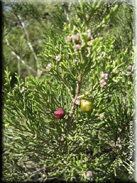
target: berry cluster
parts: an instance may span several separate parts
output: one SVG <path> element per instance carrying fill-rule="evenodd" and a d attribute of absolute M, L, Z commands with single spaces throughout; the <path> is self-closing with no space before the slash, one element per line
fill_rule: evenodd
<path fill-rule="evenodd" d="M 102 76 L 102 80 L 100 82 L 100 86 L 103 87 L 107 85 L 107 81 L 109 77 L 109 75 L 107 71 L 103 73 Z"/>
<path fill-rule="evenodd" d="M 93 106 L 90 100 L 88 99 L 80 99 L 82 100 L 77 100 L 75 104 L 78 105 L 80 105 L 80 108 L 82 112 L 90 112 Z M 55 112 L 54 110 L 54 115 L 57 120 L 60 120 L 64 118 L 65 114 L 64 109 L 60 107 L 61 108 L 58 108 Z"/>
<path fill-rule="evenodd" d="M 85 32 L 80 34 L 78 33 L 74 35 L 68 35 L 66 39 L 68 41 L 66 42 L 73 43 L 74 43 L 74 53 L 77 55 L 80 50 L 83 56 L 85 56 L 85 51 L 88 51 L 88 47 L 92 46 L 92 40 L 93 38 L 91 34 L 92 30 L 91 28 L 89 29 Z M 75 62 L 79 61 L 77 60 L 79 59 L 75 59 Z"/>

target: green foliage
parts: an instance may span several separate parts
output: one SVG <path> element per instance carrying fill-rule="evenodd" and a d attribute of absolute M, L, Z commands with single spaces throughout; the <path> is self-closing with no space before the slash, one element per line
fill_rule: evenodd
<path fill-rule="evenodd" d="M 112 3 L 109 7 L 107 2 L 103 5 L 100 0 L 99 2 L 81 2 L 77 4 L 72 4 L 71 9 L 69 23 L 65 16 L 67 12 L 61 13 L 63 8 L 60 4 L 56 6 L 56 12 L 53 13 L 51 22 L 56 23 L 47 30 L 43 31 L 44 38 L 41 52 L 38 54 L 40 69 L 43 75 L 35 77 L 30 76 L 23 79 L 16 73 L 17 84 L 11 87 L 11 76 L 10 71 L 6 68 L 5 75 L 4 87 L 3 130 L 3 180 L 18 181 L 30 180 L 43 181 L 54 179 L 60 180 L 86 182 L 89 180 L 97 182 L 109 181 L 114 182 L 118 180 L 129 181 L 129 176 L 132 166 L 129 158 L 131 138 L 129 137 L 130 131 L 129 126 L 134 117 L 133 90 L 133 58 L 134 60 L 133 41 L 130 46 L 124 44 L 127 38 L 123 37 L 119 47 L 119 40 L 117 40 L 121 33 L 115 34 L 115 24 L 111 21 L 119 15 L 123 6 L 128 9 L 127 5 Z M 92 101 L 93 105 L 93 109 L 89 112 L 85 113 L 80 110 L 80 106 L 76 105 L 76 100 L 86 98 Z M 60 107 L 64 108 L 65 116 L 62 120 L 57 120 L 54 115 L 54 111 Z M 132 30 L 130 30 L 130 39 L 133 39 Z M 92 172 L 92 175 L 88 177 L 86 172 Z M 90 19 L 85 16 L 91 12 Z M 21 10 L 17 5 L 17 11 Z M 34 8 L 32 5 L 27 8 Z M 122 17 L 126 22 L 124 15 Z M 98 15 L 102 15 L 100 19 Z M 111 32 L 109 32 L 111 25 Z"/>

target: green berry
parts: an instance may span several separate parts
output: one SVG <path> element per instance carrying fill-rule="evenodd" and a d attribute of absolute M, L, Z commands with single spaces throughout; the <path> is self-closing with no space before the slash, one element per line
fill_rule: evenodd
<path fill-rule="evenodd" d="M 86 99 L 82 99 L 80 103 L 80 107 L 82 112 L 90 112 L 93 106 L 90 100 Z"/>

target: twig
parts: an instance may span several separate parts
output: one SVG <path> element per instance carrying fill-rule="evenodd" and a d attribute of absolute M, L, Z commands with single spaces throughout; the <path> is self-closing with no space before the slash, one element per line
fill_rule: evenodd
<path fill-rule="evenodd" d="M 69 125 L 69 121 L 72 117 L 74 113 L 75 105 L 75 103 L 79 95 L 82 83 L 82 76 L 81 72 L 80 72 L 77 85 L 76 92 L 74 99 L 72 103 L 72 105 L 67 121 L 66 119 L 67 124 L 67 128 Z"/>
<path fill-rule="evenodd" d="M 21 26 L 17 24 L 18 23 L 14 21 L 7 18 L 6 19 L 6 20 L 11 22 L 17 27 L 21 28 L 22 30 L 22 27 Z"/>
<path fill-rule="evenodd" d="M 22 60 L 20 56 L 15 53 L 15 52 L 11 50 L 12 56 L 13 54 L 20 62 L 24 64 L 27 68 L 35 73 L 36 73 L 36 71 L 30 67 L 30 66 L 26 64 L 24 60 Z M 9 42 L 8 41 L 6 37 L 6 43 L 8 47 L 9 45 L 10 49 L 11 49 Z"/>
<path fill-rule="evenodd" d="M 35 60 L 36 60 L 37 70 L 37 75 L 40 75 L 41 71 L 39 69 L 39 62 L 38 64 L 39 61 L 37 56 L 34 50 L 32 45 L 29 40 L 30 40 L 29 37 L 29 35 L 25 26 L 24 21 L 23 23 L 22 19 L 20 15 L 16 15 L 16 16 L 19 20 L 24 30 L 27 41 L 27 43 L 33 55 Z"/>
<path fill-rule="evenodd" d="M 134 6 L 134 5 L 130 3 L 125 1 L 125 3 L 129 6 L 133 8 Z"/>
<path fill-rule="evenodd" d="M 68 5 L 68 3 L 62 3 L 62 5 L 66 12 L 67 16 L 67 20 L 69 23 L 70 17 L 70 12 L 72 11 L 70 11 L 72 3 L 71 1 Z"/>
<path fill-rule="evenodd" d="M 70 17 L 70 11 L 72 3 L 71 1 L 68 6 L 67 13 L 67 20 L 69 23 Z"/>
<path fill-rule="evenodd" d="M 24 64 L 27 68 L 36 73 L 36 71 L 26 64 L 24 60 L 21 59 L 19 55 L 18 55 L 13 51 L 10 52 L 20 61 L 20 62 Z"/>

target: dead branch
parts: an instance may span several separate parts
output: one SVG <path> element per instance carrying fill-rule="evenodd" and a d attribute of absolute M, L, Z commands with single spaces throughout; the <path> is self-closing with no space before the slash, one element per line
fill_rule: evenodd
<path fill-rule="evenodd" d="M 41 73 L 41 71 L 39 69 L 39 62 L 38 64 L 39 61 L 37 56 L 31 43 L 30 44 L 30 40 L 28 32 L 23 21 L 22 20 L 21 16 L 20 15 L 16 15 L 16 16 L 19 20 L 22 26 L 25 33 L 26 39 L 27 39 L 27 43 L 33 55 L 36 62 L 37 68 L 37 75 L 40 75 Z"/>
<path fill-rule="evenodd" d="M 30 66 L 26 64 L 24 60 L 23 61 L 19 55 L 18 55 L 13 51 L 12 50 L 7 38 L 6 37 L 6 42 L 7 46 L 9 46 L 11 50 L 12 55 L 16 57 L 18 60 L 19 61 L 25 65 L 28 69 L 35 73 L 36 73 L 36 71 L 30 67 Z"/>

